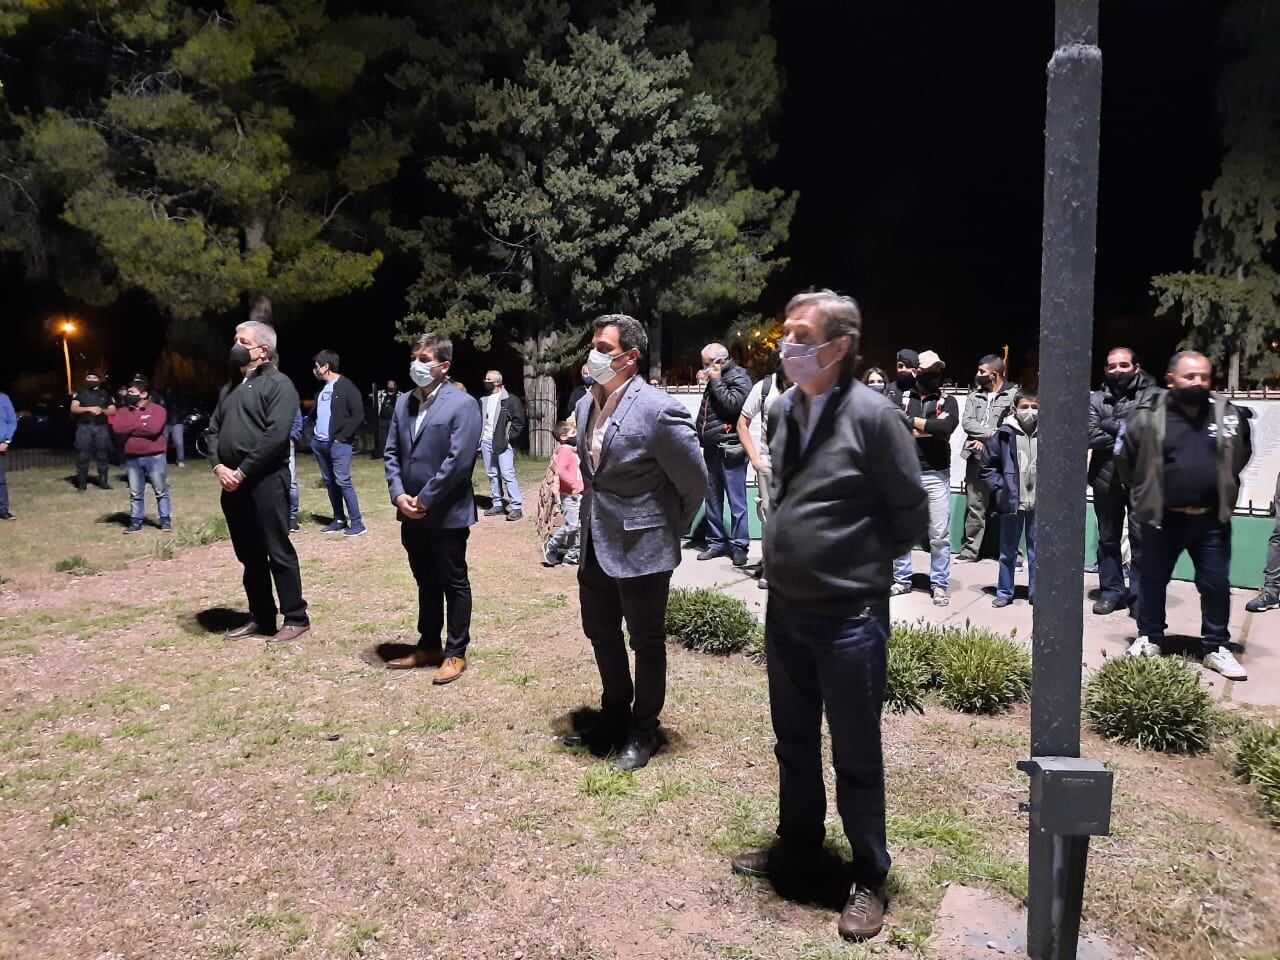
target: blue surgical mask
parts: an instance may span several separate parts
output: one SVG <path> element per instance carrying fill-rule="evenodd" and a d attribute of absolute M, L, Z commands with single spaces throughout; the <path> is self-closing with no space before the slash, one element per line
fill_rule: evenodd
<path fill-rule="evenodd" d="M 438 379 L 433 373 L 434 369 L 442 365 L 438 363 L 432 364 L 417 360 L 412 360 L 409 369 L 410 378 L 419 388 L 428 386 Z"/>
<path fill-rule="evenodd" d="M 883 393 L 885 389 L 885 383 L 876 383 L 874 384 L 866 384 L 870 389 L 878 393 Z"/>

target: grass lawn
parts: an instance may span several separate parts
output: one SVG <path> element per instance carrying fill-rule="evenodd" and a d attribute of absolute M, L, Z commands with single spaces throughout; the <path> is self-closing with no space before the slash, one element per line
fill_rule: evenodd
<path fill-rule="evenodd" d="M 295 647 L 276 650 L 206 629 L 213 611 L 243 609 L 239 567 L 220 531 L 216 483 L 201 462 L 171 472 L 176 532 L 123 535 L 118 513 L 127 510 L 127 490 L 77 492 L 57 470 L 10 474 L 15 523 L 0 525 L 0 957 L 723 958 L 921 957 L 945 884 L 957 882 L 1023 896 L 1026 780 L 1013 766 L 1026 750 L 1027 711 L 973 719 L 930 703 L 925 716 L 885 717 L 893 898 L 886 934 L 869 946 L 841 943 L 831 908 L 781 899 L 766 885 L 730 876 L 725 856 L 768 837 L 776 814 L 776 782 L 764 671 L 743 657 L 713 658 L 672 648 L 666 724 L 672 743 L 646 770 L 626 775 L 558 743 L 573 710 L 595 704 L 599 686 L 589 646 L 580 634 L 574 569 L 540 567 L 533 524 L 484 519 L 469 541 L 475 607 L 470 671 L 454 685 L 432 687 L 429 672 L 388 673 L 368 663 L 372 644 L 415 639 L 416 599 L 378 461 L 357 461 L 355 476 L 370 533 L 349 541 L 317 533 L 329 505 L 311 459 L 301 459 L 303 531 L 295 536 L 315 629 Z M 1276 956 L 1280 936 L 1280 838 L 1216 758 L 1153 756 L 1091 739 L 1084 749 L 1118 772 L 1114 833 L 1091 846 L 1086 928 L 1159 959 Z M 525 460 L 519 466 L 530 516 L 544 464 Z M 841 845 L 833 805 L 829 819 L 832 846 Z"/>

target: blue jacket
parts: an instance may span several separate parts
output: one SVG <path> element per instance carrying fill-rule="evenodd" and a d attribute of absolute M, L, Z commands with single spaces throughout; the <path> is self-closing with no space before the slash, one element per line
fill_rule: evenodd
<path fill-rule="evenodd" d="M 422 524 L 427 527 L 449 529 L 469 527 L 477 521 L 471 478 L 480 441 L 482 422 L 479 407 L 473 398 L 447 381 L 440 385 L 422 428 L 415 439 L 414 428 L 421 402 L 417 390 L 403 394 L 397 399 L 384 450 L 385 470 L 391 501 L 403 494 L 416 496 L 428 512 L 418 521 L 408 520 L 396 509 L 397 520 Z"/>
<path fill-rule="evenodd" d="M 12 442 L 17 426 L 17 418 L 11 401 L 6 393 L 0 391 L 0 443 Z"/>
<path fill-rule="evenodd" d="M 992 437 L 986 441 L 981 457 L 981 476 L 990 490 L 990 512 L 1000 516 L 1011 516 L 1018 513 L 1020 502 L 1020 476 L 1016 435 L 1022 431 L 1007 419 Z"/>
<path fill-rule="evenodd" d="M 589 391 L 577 406 L 580 463 L 585 489 L 579 516 L 584 546 L 590 541 L 601 569 L 611 578 L 629 578 L 674 570 L 680 561 L 680 537 L 690 526 L 706 495 L 707 469 L 692 417 L 681 403 L 635 376 L 627 386 L 603 433 L 599 463 L 592 463 L 590 430 L 594 399 Z"/>

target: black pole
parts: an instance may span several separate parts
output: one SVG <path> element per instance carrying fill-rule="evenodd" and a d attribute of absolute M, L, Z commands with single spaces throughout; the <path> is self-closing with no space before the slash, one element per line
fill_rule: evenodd
<path fill-rule="evenodd" d="M 1082 606 L 1088 398 L 1092 340 L 1101 78 L 1097 0 L 1056 0 L 1055 50 L 1048 64 L 1040 341 L 1040 444 L 1037 501 L 1037 591 L 1033 622 L 1033 675 L 1031 713 L 1031 752 L 1033 757 L 1079 757 L 1083 615 Z M 1033 960 L 1065 960 L 1076 956 L 1088 837 L 1053 834 L 1033 819 L 1030 829 L 1028 951 Z"/>

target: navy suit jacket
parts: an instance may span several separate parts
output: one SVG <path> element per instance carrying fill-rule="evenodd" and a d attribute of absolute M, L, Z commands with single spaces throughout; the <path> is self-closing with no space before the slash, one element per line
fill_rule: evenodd
<path fill-rule="evenodd" d="M 385 471 L 392 503 L 402 494 L 416 496 L 428 512 L 422 520 L 410 521 L 397 509 L 396 516 L 399 521 L 418 523 L 431 528 L 464 528 L 476 523 L 477 517 L 471 480 L 481 436 L 482 420 L 478 405 L 473 398 L 447 381 L 437 388 L 435 399 L 416 438 L 414 428 L 421 402 L 416 390 L 401 395 L 397 400 L 384 451 Z"/>

